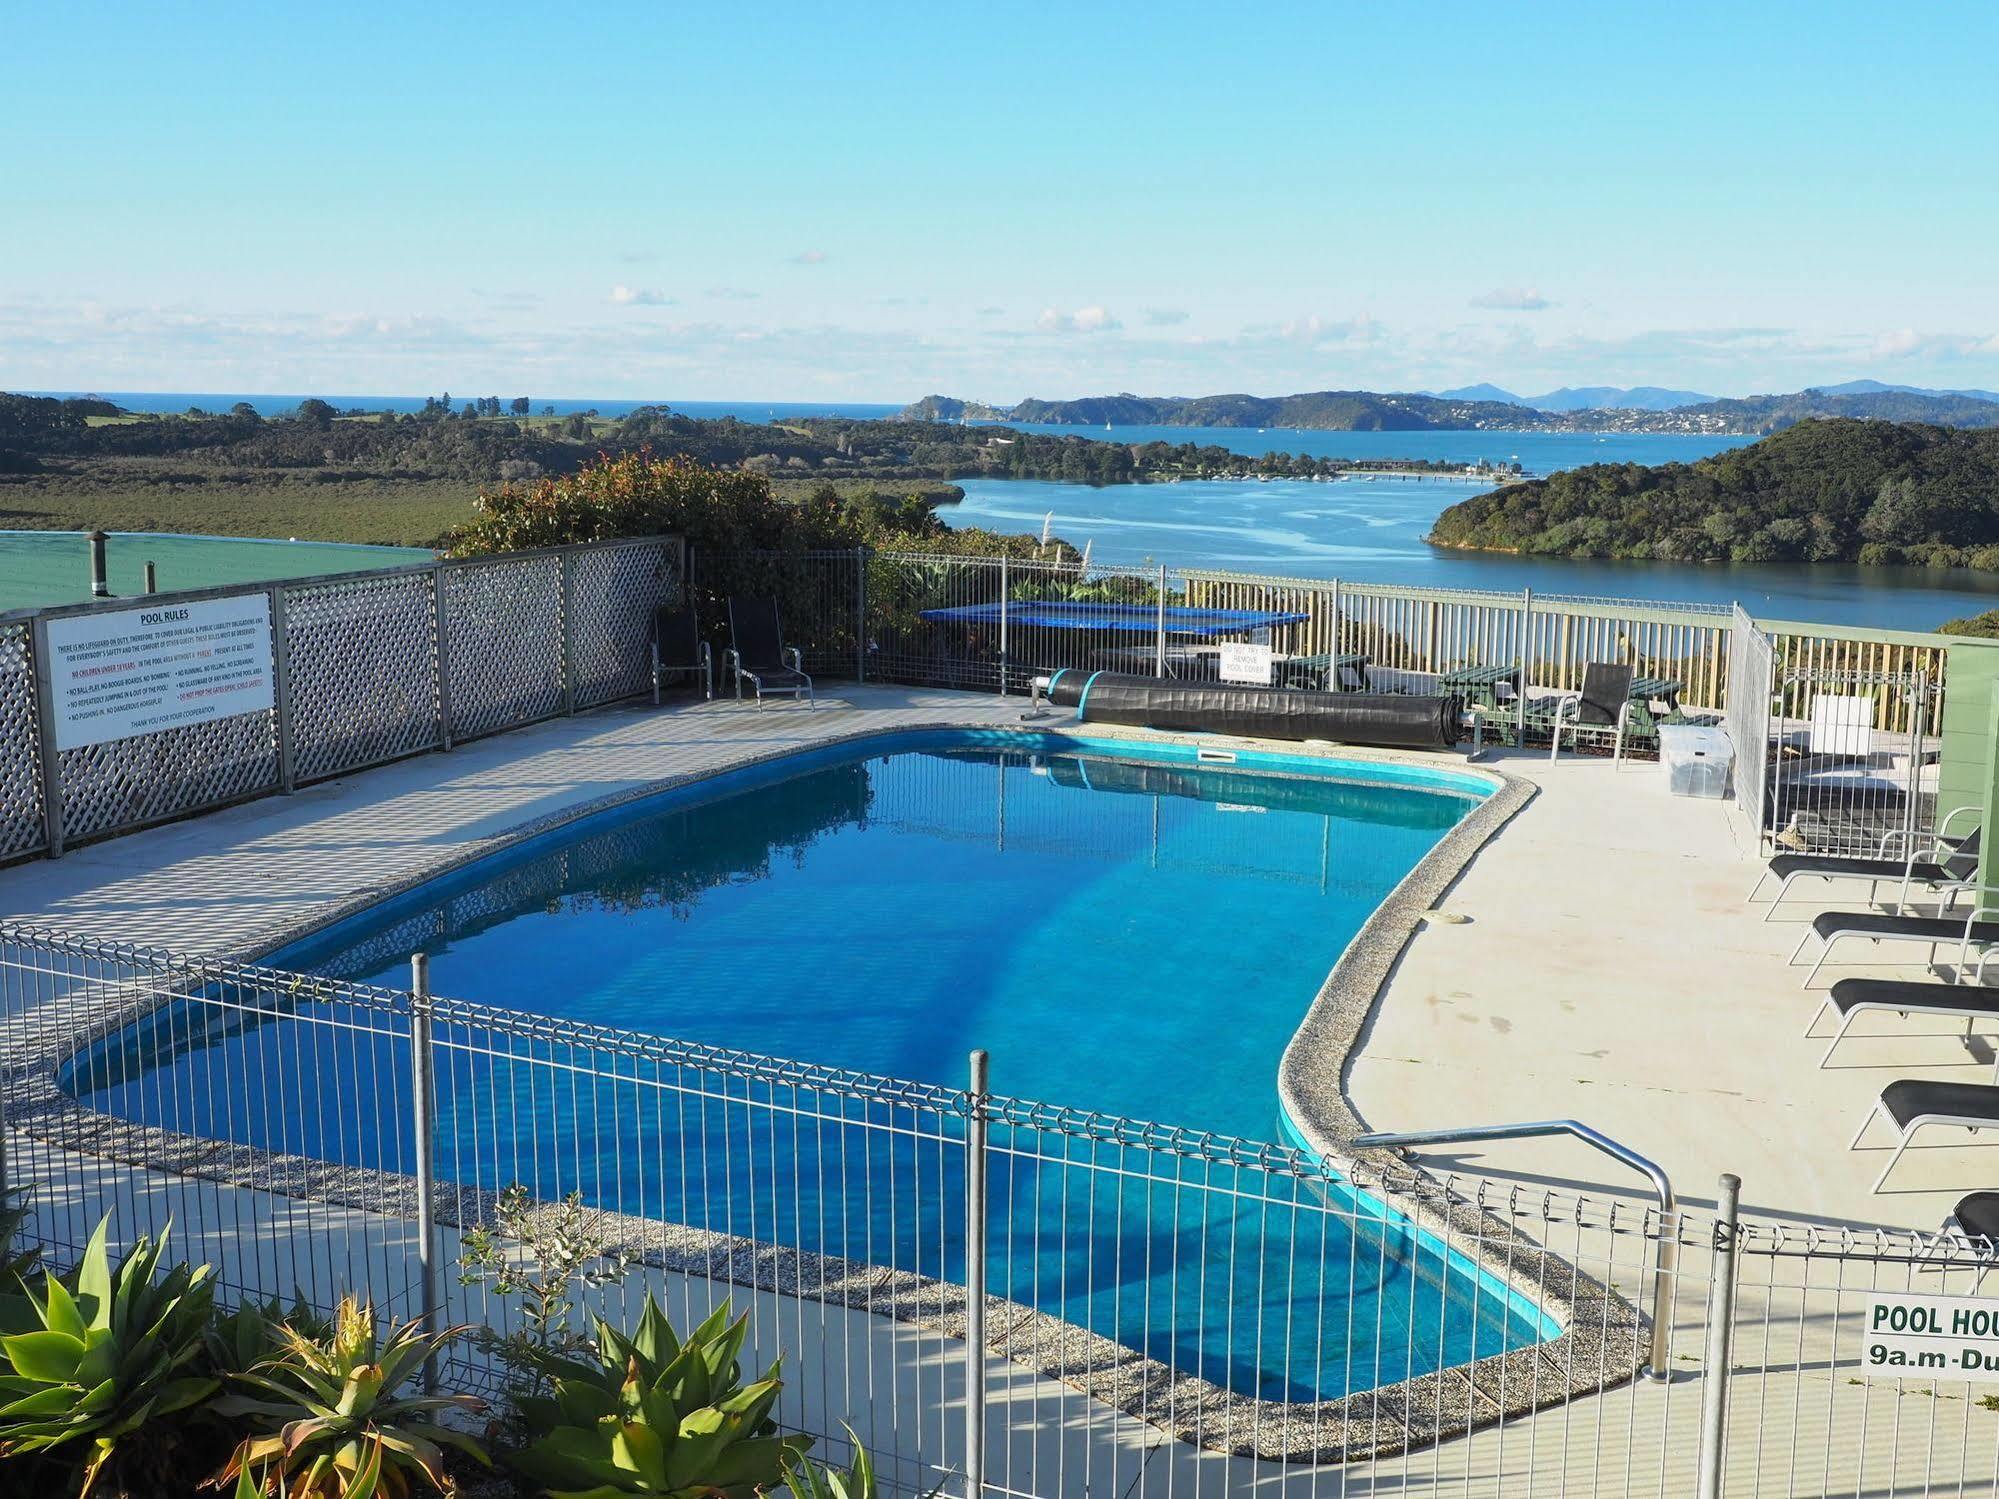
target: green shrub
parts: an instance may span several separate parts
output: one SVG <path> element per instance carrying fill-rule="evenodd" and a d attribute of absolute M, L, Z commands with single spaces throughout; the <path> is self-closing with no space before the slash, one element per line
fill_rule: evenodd
<path fill-rule="evenodd" d="M 231 1381 L 246 1393 L 227 1395 L 214 1408 L 225 1418 L 249 1418 L 252 1427 L 212 1482 L 217 1488 L 233 1484 L 238 1495 L 269 1495 L 292 1499 L 402 1499 L 419 1476 L 435 1489 L 445 1492 L 444 1447 L 454 1447 L 485 1464 L 484 1448 L 465 1434 L 437 1425 L 434 1416 L 447 1409 L 482 1410 L 484 1405 L 471 1395 L 428 1396 L 403 1393 L 428 1360 L 466 1331 L 459 1327 L 428 1335 L 414 1322 L 392 1330 L 385 1342 L 378 1339 L 372 1307 L 347 1298 L 337 1310 L 331 1338 L 318 1339 L 276 1323 L 278 1351 Z"/>
<path fill-rule="evenodd" d="M 113 1269 L 108 1256 L 108 1218 L 98 1223 L 72 1280 L 48 1274 L 39 1299 L 22 1284 L 21 1293 L 0 1299 L 0 1459 L 32 1454 L 75 1455 L 80 1462 L 78 1493 L 88 1495 L 104 1478 L 123 1488 L 125 1475 L 160 1467 L 159 1447 L 173 1443 L 172 1428 L 164 1419 L 210 1399 L 219 1384 L 203 1370 L 204 1336 L 213 1308 L 208 1267 L 177 1266 L 158 1275 L 166 1239 L 140 1238 Z"/>
<path fill-rule="evenodd" d="M 781 1388 L 776 1364 L 755 1382 L 743 1384 L 739 1358 L 747 1332 L 747 1315 L 730 1323 L 726 1303 L 680 1341 L 650 1294 L 636 1330 L 629 1340 L 599 1318 L 595 1354 L 587 1360 L 561 1359 L 549 1364 L 553 1394 L 519 1402 L 531 1441 L 508 1460 L 554 1499 L 607 1499 L 620 1494 L 658 1499 L 748 1499 L 782 1485 L 809 1445 L 803 1436 L 778 1436 L 770 1414 Z"/>
<path fill-rule="evenodd" d="M 521 1325 L 505 1334 L 481 1327 L 474 1336 L 506 1369 L 507 1414 L 502 1426 L 519 1435 L 518 1400 L 546 1393 L 547 1369 L 555 1358 L 589 1352 L 589 1341 L 576 1326 L 580 1293 L 620 1283 L 631 1261 L 608 1250 L 601 1212 L 585 1207 L 580 1193 L 573 1192 L 559 1203 L 537 1205 L 525 1187 L 515 1183 L 499 1193 L 492 1226 L 480 1225 L 465 1233 L 460 1262 L 460 1284 L 486 1286 L 496 1297 L 518 1301 Z"/>
<path fill-rule="evenodd" d="M 1999 610 L 1988 610 L 1975 615 L 1948 620 L 1938 628 L 1941 634 L 1980 638 L 1999 638 Z"/>

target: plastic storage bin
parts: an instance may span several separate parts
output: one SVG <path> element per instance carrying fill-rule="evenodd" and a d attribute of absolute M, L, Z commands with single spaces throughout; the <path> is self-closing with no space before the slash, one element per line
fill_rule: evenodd
<path fill-rule="evenodd" d="M 1673 795 L 1709 799 L 1722 799 L 1727 795 L 1730 787 L 1733 755 L 1732 745 L 1724 728 L 1717 726 L 1685 725 L 1660 725 L 1660 760 L 1667 774 L 1669 790 Z"/>

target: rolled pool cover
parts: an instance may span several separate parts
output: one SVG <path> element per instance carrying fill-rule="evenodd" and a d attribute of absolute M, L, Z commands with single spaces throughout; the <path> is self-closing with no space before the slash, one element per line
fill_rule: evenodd
<path fill-rule="evenodd" d="M 1460 697 L 1306 691 L 1192 682 L 1074 668 L 1054 672 L 1046 688 L 1047 701 L 1056 708 L 1073 710 L 1077 721 L 1131 725 L 1178 731 L 1205 731 L 1242 737 L 1295 740 L 1316 739 L 1348 744 L 1427 750 L 1451 749 L 1459 742 L 1462 705 Z"/>

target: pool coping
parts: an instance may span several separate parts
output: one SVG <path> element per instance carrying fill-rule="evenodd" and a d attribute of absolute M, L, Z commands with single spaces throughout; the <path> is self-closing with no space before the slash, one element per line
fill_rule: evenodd
<path fill-rule="evenodd" d="M 1357 1460 L 1415 1450 L 1626 1380 L 1640 1367 L 1640 1318 L 1628 1301 L 1538 1246 L 1495 1213 L 1386 1153 L 1345 1146 L 1361 1124 L 1343 1095 L 1346 1076 L 1398 956 L 1435 900 L 1535 793 L 1532 784 L 1489 768 L 1355 746 L 1234 738 L 1230 747 L 1295 760 L 1428 768 L 1495 788 L 1409 871 L 1349 942 L 1288 1043 L 1278 1072 L 1279 1103 L 1305 1145 L 1345 1179 L 1552 1316 L 1563 1330 L 1553 1339 L 1334 1399 L 1288 1401 L 1242 1396 L 1070 1322 L 1002 1298 L 988 1298 L 989 1350 L 1202 1449 L 1280 1462 Z M 172 1157 L 176 1172 L 261 1190 L 298 1193 L 370 1211 L 414 1218 L 413 1179 L 372 1168 L 347 1168 L 130 1123 L 81 1106 L 55 1085 L 56 1068 L 78 1051 L 138 1018 L 160 1000 L 108 993 L 93 1023 L 23 1070 L 9 1057 L 9 1125 L 57 1124 L 52 1143 L 148 1165 Z M 388 879 L 274 923 L 222 955 L 177 957 L 191 966 L 249 964 L 383 902 L 518 844 L 653 797 L 804 754 L 943 731 L 1196 747 L 1213 737 L 1023 717 L 1017 724 L 942 716 L 848 732 L 734 757 L 727 763 L 658 779 L 563 807 L 417 862 Z M 613 1238 L 655 1268 L 701 1273 L 753 1288 L 855 1307 L 951 1336 L 964 1335 L 964 1288 L 925 1277 L 702 1230 L 605 1213 Z M 490 1221 L 493 1202 L 482 1196 L 470 1213 L 439 1214 L 455 1227 Z M 114 953 L 125 945 L 85 940 L 84 945 Z M 453 1189 L 460 1207 L 474 1194 Z"/>

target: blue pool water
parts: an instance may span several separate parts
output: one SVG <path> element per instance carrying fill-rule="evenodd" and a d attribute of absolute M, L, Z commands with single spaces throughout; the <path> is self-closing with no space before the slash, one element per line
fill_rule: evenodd
<path fill-rule="evenodd" d="M 1476 803 L 1477 781 L 1418 770 L 1332 780 L 1074 752 L 1054 739 L 939 734 L 873 751 L 835 748 L 601 816 L 427 885 L 276 956 L 276 965 L 403 987 L 411 950 L 430 953 L 434 991 L 513 1009 L 928 1082 L 962 1085 L 971 1048 L 989 1050 L 994 1091 L 1255 1139 L 1281 1139 L 1274 1083 L 1281 1053 L 1338 952 L 1389 890 Z M 1366 1388 L 1547 1335 L 1537 1311 L 1371 1206 L 1359 1222 L 1320 1201 L 1326 1185 L 1003 1126 L 995 1135 L 992 1287 L 1244 1392 L 1295 1398 Z M 603 1206 L 962 1280 L 962 1121 L 870 1103 L 806 1104 L 782 1085 L 670 1081 L 614 1059 L 580 1061 L 557 1042 L 492 1044 L 441 1032 L 439 1175 L 448 1182 L 582 1192 Z M 395 1168 L 407 1147 L 394 1110 L 354 1106 L 403 1087 L 405 1044 L 328 1024 L 262 1023 L 182 1010 L 135 1028 L 72 1064 L 68 1084 L 99 1108 L 167 1123 L 194 1107 L 204 1132 L 323 1158 Z M 283 1111 L 245 1082 L 283 1065 L 306 1101 Z M 338 1018 L 302 1001 L 300 1020 Z M 319 1066 L 285 1064 L 304 1044 Z"/>

